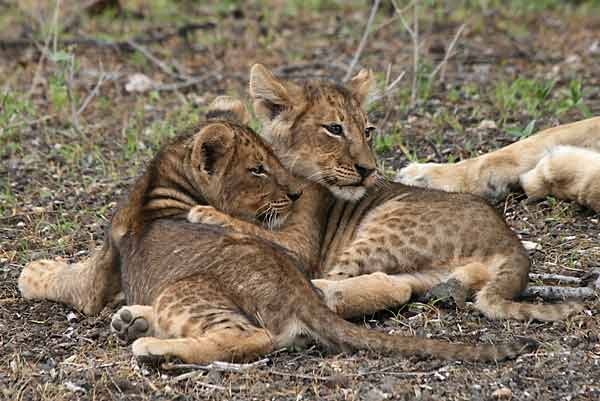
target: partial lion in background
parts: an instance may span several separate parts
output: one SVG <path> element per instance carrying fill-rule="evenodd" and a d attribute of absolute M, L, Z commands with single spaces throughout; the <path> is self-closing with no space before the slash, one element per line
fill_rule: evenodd
<path fill-rule="evenodd" d="M 527 138 L 500 149 L 478 157 L 453 164 L 428 163 L 424 164 L 410 164 L 398 173 L 396 180 L 404 184 L 453 192 L 462 192 L 476 194 L 492 200 L 503 199 L 512 188 L 518 187 L 523 181 L 521 177 L 535 168 L 540 162 L 553 148 L 565 145 L 569 147 L 559 151 L 560 159 L 555 158 L 556 162 L 570 160 L 569 165 L 561 170 L 560 183 L 556 182 L 557 178 L 552 175 L 546 175 L 550 187 L 557 193 L 549 192 L 558 197 L 575 200 L 598 211 L 597 206 L 593 206 L 590 201 L 598 198 L 598 181 L 591 181 L 589 188 L 581 187 L 582 192 L 577 194 L 559 189 L 565 187 L 565 182 L 573 182 L 575 187 L 579 185 L 583 173 L 587 177 L 593 175 L 597 162 L 592 151 L 600 152 L 600 116 L 547 129 Z M 576 148 L 588 149 L 587 153 Z M 586 160 L 593 162 L 587 165 Z M 575 163 L 580 156 L 583 157 Z"/>

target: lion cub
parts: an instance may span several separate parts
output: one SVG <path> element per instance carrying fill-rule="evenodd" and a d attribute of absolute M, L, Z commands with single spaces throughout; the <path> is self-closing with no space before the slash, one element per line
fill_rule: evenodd
<path fill-rule="evenodd" d="M 574 200 L 591 208 L 596 212 L 600 212 L 600 153 L 586 149 L 569 146 L 559 146 L 550 150 L 537 164 L 534 169 L 520 176 L 520 184 L 530 199 L 535 200 L 551 195 L 563 199 Z"/>
<path fill-rule="evenodd" d="M 103 247 L 86 261 L 72 265 L 59 261 L 42 260 L 29 263 L 23 270 L 18 281 L 21 294 L 28 299 L 46 299 L 66 303 L 88 315 L 97 313 L 121 291 L 121 274 L 120 241 L 125 236 L 136 237 L 149 222 L 165 217 L 185 219 L 188 211 L 198 205 L 209 205 L 222 212 L 252 223 L 273 226 L 281 224 L 290 213 L 294 203 L 300 196 L 299 183 L 282 166 L 272 152 L 255 132 L 242 123 L 247 122 L 248 114 L 241 102 L 217 103 L 210 108 L 223 111 L 212 115 L 213 120 L 192 129 L 176 138 L 161 149 L 132 187 L 127 197 L 119 206 L 106 233 Z M 215 121 L 216 117 L 230 119 Z"/>

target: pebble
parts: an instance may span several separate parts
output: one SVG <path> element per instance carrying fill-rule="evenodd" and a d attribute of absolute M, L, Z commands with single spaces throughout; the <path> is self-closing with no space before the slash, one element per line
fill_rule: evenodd
<path fill-rule="evenodd" d="M 496 390 L 492 393 L 492 397 L 495 399 L 504 400 L 508 400 L 512 399 L 512 392 L 509 388 L 503 387 Z"/>

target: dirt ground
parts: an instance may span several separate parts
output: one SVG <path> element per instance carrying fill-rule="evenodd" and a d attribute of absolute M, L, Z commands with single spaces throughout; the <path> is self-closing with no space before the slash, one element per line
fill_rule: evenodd
<path fill-rule="evenodd" d="M 56 14 L 53 2 L 0 2 L 0 368 L 0 400 L 186 400 L 190 399 L 281 400 L 473 400 L 486 399 L 545 400 L 600 400 L 599 299 L 587 300 L 585 314 L 557 323 L 490 321 L 469 307 L 460 310 L 451 305 L 415 303 L 396 311 L 385 311 L 356 322 L 382 331 L 469 343 L 507 341 L 523 335 L 540 341 L 540 350 L 509 362 L 487 364 L 408 359 L 366 352 L 349 355 L 328 355 L 315 348 L 302 351 L 281 350 L 269 356 L 267 364 L 240 372 L 139 365 L 109 332 L 109 308 L 96 317 L 86 317 L 60 304 L 22 300 L 15 283 L 23 266 L 33 259 L 61 257 L 69 261 L 81 260 L 98 243 L 117 200 L 159 145 L 183 127 L 196 121 L 215 94 L 246 95 L 249 66 L 258 61 L 293 79 L 322 77 L 339 80 L 344 76 L 362 36 L 372 2 L 363 1 L 252 1 L 248 2 L 136 1 L 99 1 L 97 7 L 87 9 L 66 0 Z M 600 114 L 600 10 L 598 2 L 520 1 L 506 2 L 421 2 L 419 25 L 421 43 L 416 98 L 411 102 L 413 54 L 412 40 L 389 2 L 383 0 L 358 64 L 375 70 L 381 83 L 393 81 L 403 70 L 407 74 L 369 113 L 379 129 L 376 148 L 389 175 L 409 161 L 457 161 L 503 146 L 540 129 Z M 529 205 L 518 192 L 496 205 L 522 239 L 538 243 L 541 247 L 531 253 L 534 273 L 554 273 L 578 277 L 600 266 L 600 216 L 578 205 L 551 198 Z M 143 73 L 154 82 L 153 89 L 140 94 L 124 89 L 133 73 Z M 432 79 L 428 76 L 443 59 L 446 48 L 462 23 L 466 23 L 447 65 Z M 412 24 L 410 7 L 403 15 Z"/>

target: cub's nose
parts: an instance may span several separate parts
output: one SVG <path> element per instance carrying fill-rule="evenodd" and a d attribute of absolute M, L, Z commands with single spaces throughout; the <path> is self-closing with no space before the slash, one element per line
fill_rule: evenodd
<path fill-rule="evenodd" d="M 301 197 L 302 193 L 302 191 L 295 193 L 287 193 L 287 197 L 293 202 L 297 200 Z"/>
<path fill-rule="evenodd" d="M 355 164 L 355 168 L 359 175 L 364 179 L 368 177 L 375 169 L 362 166 L 358 164 Z"/>

